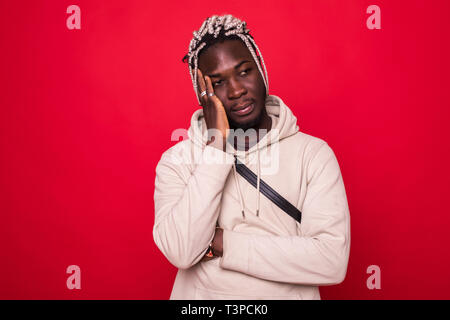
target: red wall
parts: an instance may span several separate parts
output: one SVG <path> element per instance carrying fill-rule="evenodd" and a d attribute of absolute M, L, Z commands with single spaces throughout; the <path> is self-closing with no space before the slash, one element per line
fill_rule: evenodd
<path fill-rule="evenodd" d="M 0 299 L 168 299 L 176 272 L 155 246 L 152 235 L 154 216 L 153 198 L 155 167 L 163 151 L 173 145 L 170 136 L 174 129 L 188 127 L 191 114 L 198 108 L 186 65 L 181 62 L 195 29 L 210 15 L 230 13 L 245 20 L 262 51 L 268 70 L 271 94 L 279 95 L 296 114 L 301 131 L 325 139 L 337 154 L 346 187 L 351 216 L 352 235 L 351 252 L 347 276 L 342 284 L 321 289 L 323 299 L 450 298 L 449 212 L 447 202 L 449 195 L 449 59 L 450 55 L 448 19 L 450 4 L 447 0 L 426 1 L 342 0 L 318 1 L 209 1 L 0 1 L 1 66 L 0 127 Z M 81 9 L 81 30 L 70 30 L 66 27 L 67 7 L 76 3 Z M 371 3 L 381 7 L 381 30 L 368 30 L 366 9 Z M 81 290 L 68 290 L 66 269 L 70 264 L 81 267 Z M 366 285 L 369 265 L 378 265 L 381 270 L 381 290 L 369 290 Z"/>

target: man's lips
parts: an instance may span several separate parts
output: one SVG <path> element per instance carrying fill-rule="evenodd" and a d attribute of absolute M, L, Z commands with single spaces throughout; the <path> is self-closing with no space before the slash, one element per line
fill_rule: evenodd
<path fill-rule="evenodd" d="M 233 108 L 232 107 L 232 111 L 236 112 L 237 111 L 244 109 L 249 106 L 249 105 L 253 103 L 253 101 L 248 101 L 244 103 L 237 106 Z"/>
<path fill-rule="evenodd" d="M 239 109 L 235 110 L 233 110 L 234 113 L 238 115 L 245 115 L 251 113 L 253 111 L 254 107 L 255 106 L 253 102 L 249 102 L 251 103 L 248 103 L 244 106 Z"/>

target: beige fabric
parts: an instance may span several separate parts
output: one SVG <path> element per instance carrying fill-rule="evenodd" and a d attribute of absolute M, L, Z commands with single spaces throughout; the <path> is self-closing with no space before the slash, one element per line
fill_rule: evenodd
<path fill-rule="evenodd" d="M 192 115 L 189 139 L 178 143 L 163 154 L 156 168 L 155 193 L 155 222 L 153 230 L 154 241 L 166 258 L 175 266 L 179 268 L 170 299 L 321 299 L 318 286 L 337 284 L 345 279 L 350 247 L 350 217 L 344 183 L 335 154 L 325 141 L 299 131 L 296 117 L 278 96 L 270 95 L 266 101 L 266 109 L 273 119 L 272 128 L 259 142 L 251 147 L 247 152 L 229 147 L 225 153 L 211 145 L 206 146 L 205 124 L 201 108 Z M 302 224 L 298 223 L 252 186 L 234 170 L 234 155 L 274 189 L 302 211 Z M 224 229 L 223 256 L 206 262 L 200 262 L 214 235 L 216 224 Z M 210 161 L 220 159 L 222 163 Z"/>

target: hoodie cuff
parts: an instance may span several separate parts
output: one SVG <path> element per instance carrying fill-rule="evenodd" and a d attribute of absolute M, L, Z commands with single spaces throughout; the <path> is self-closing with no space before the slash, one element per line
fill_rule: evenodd
<path fill-rule="evenodd" d="M 223 254 L 220 260 L 220 267 L 231 270 L 244 273 L 249 273 L 249 262 L 251 242 L 251 235 L 242 233 L 235 232 L 228 230 L 224 229 L 223 234 Z"/>

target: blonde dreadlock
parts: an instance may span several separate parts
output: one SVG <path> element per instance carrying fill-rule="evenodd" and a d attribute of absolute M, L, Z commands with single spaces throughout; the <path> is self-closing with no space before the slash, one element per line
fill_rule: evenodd
<path fill-rule="evenodd" d="M 227 15 L 219 16 L 215 15 L 207 18 L 203 23 L 199 30 L 193 32 L 194 36 L 189 45 L 189 52 L 182 60 L 184 63 L 188 59 L 189 70 L 194 89 L 199 103 L 200 105 L 200 99 L 198 95 L 197 85 L 198 56 L 201 50 L 207 48 L 216 42 L 231 39 L 241 39 L 246 45 L 253 57 L 264 82 L 266 89 L 266 95 L 268 95 L 269 89 L 268 79 L 266 67 L 261 53 L 253 38 L 250 34 L 250 30 L 246 27 L 246 22 L 245 22 L 229 14 Z M 264 69 L 264 74 L 261 66 L 261 62 Z M 255 52 L 255 48 L 259 55 L 259 57 Z"/>

